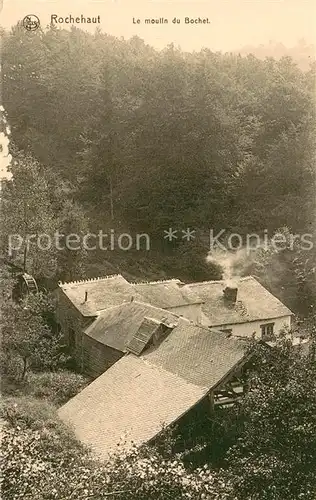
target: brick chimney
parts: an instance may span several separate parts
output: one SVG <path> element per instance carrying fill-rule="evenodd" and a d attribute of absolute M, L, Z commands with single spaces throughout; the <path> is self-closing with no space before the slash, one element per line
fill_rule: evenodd
<path fill-rule="evenodd" d="M 231 306 L 235 305 L 237 298 L 238 291 L 238 287 L 236 286 L 226 286 L 223 291 L 224 299 L 228 306 L 229 305 Z"/>

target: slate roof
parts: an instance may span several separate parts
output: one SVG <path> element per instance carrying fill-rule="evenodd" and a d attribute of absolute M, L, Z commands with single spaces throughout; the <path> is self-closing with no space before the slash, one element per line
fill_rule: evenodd
<path fill-rule="evenodd" d="M 247 342 L 232 336 L 228 338 L 225 333 L 209 329 L 205 327 L 195 325 L 184 318 L 180 318 L 179 323 L 159 346 L 158 348 L 150 348 L 141 355 L 143 359 L 158 367 L 171 372 L 190 383 L 204 387 L 213 388 L 245 355 L 247 348 Z"/>
<path fill-rule="evenodd" d="M 87 280 L 78 281 L 67 283 L 60 283 L 59 287 L 80 312 L 84 315 L 91 315 L 108 308 L 122 304 L 124 302 L 130 302 L 132 297 L 136 299 L 139 298 L 136 291 L 131 283 L 129 283 L 122 275 L 115 275 L 106 277 Z M 87 300 L 85 303 L 85 292 L 88 292 Z"/>
<path fill-rule="evenodd" d="M 134 285 L 135 290 L 143 297 L 143 301 L 160 308 L 168 308 L 179 307 L 185 305 L 202 303 L 202 300 L 189 288 L 184 288 L 179 280 L 165 280 L 167 281 L 135 284 Z"/>
<path fill-rule="evenodd" d="M 152 440 L 162 429 L 176 421 L 200 401 L 211 389 L 216 387 L 245 357 L 247 342 L 232 337 L 228 339 L 220 332 L 210 331 L 206 328 L 196 326 L 183 318 L 179 318 L 179 323 L 159 345 L 149 349 L 141 357 L 130 353 L 122 358 L 81 392 L 69 401 L 58 411 L 59 415 L 64 421 L 73 425 L 77 437 L 105 459 L 121 440 L 125 438 L 124 448 L 129 449 L 132 441 L 136 446 Z"/>
<path fill-rule="evenodd" d="M 126 449 L 131 448 L 131 441 L 138 445 L 149 441 L 162 430 L 163 425 L 170 425 L 199 401 L 206 394 L 207 389 L 191 384 L 171 373 L 160 369 L 131 354 L 122 358 L 81 392 L 59 409 L 58 414 L 63 421 L 73 426 L 77 438 L 87 445 L 102 458 L 106 459 L 111 452 L 123 438 L 127 441 L 123 445 Z"/>
<path fill-rule="evenodd" d="M 114 275 L 96 279 L 77 281 L 66 283 L 59 283 L 59 287 L 80 312 L 85 316 L 91 316 L 101 311 L 126 302 L 130 302 L 132 297 L 136 300 L 144 302 L 163 309 L 176 307 L 184 305 L 202 303 L 201 299 L 190 289 L 184 289 L 181 285 L 180 280 L 170 280 L 136 284 L 130 283 L 121 275 Z M 85 303 L 85 293 L 88 292 L 87 300 Z"/>
<path fill-rule="evenodd" d="M 251 321 L 271 319 L 291 315 L 293 314 L 286 306 L 265 288 L 253 277 L 249 277 L 241 278 L 238 282 L 238 290 L 237 301 L 234 307 L 229 307 L 223 298 L 223 292 L 225 285 L 225 281 L 210 281 L 185 285 L 185 287 L 191 290 L 203 300 L 202 309 L 205 323 L 209 326 L 220 326 L 247 322 Z"/>
<path fill-rule="evenodd" d="M 125 304 L 102 311 L 97 318 L 85 331 L 87 335 L 106 345 L 121 351 L 126 352 L 126 345 L 138 331 L 145 317 L 152 318 L 160 321 L 164 320 L 172 324 L 177 323 L 179 317 L 168 311 L 140 302 L 133 301 Z"/>

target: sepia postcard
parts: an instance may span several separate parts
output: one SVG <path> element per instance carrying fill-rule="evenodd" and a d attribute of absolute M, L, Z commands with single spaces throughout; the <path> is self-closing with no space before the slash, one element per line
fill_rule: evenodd
<path fill-rule="evenodd" d="M 316 1 L 304 0 L 0 0 L 0 279 L 1 471 L 0 488 L 2 500 L 316 500 Z"/>

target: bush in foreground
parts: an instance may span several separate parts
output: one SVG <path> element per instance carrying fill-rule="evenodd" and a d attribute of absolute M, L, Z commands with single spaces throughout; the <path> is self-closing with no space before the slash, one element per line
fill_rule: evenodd
<path fill-rule="evenodd" d="M 214 500 L 228 500 L 228 487 L 206 468 L 188 474 L 180 460 L 165 460 L 151 449 L 135 450 L 127 456 L 122 450 L 105 463 L 101 463 L 92 457 L 89 451 L 76 440 L 73 434 L 56 416 L 54 407 L 39 400 L 28 398 L 11 398 L 6 401 L 2 410 L 2 417 L 6 423 L 2 430 L 2 496 L 4 500 L 29 498 L 33 500 L 64 499 L 98 499 L 110 497 L 120 500 L 149 500 L 184 499 L 199 500 L 203 499 Z"/>
<path fill-rule="evenodd" d="M 305 354 L 303 348 L 294 348 L 285 338 L 271 352 L 258 345 L 256 363 L 256 372 L 253 378 L 252 389 L 244 399 L 240 410 L 243 418 L 243 430 L 236 444 L 228 453 L 227 461 L 238 500 L 253 500 L 315 500 L 316 496 L 316 362 L 311 349 L 310 354 Z"/>
<path fill-rule="evenodd" d="M 2 377 L 2 393 L 9 396 L 28 396 L 45 400 L 57 406 L 61 406 L 81 391 L 86 386 L 89 381 L 88 378 L 80 374 L 67 371 L 60 371 L 54 372 L 35 373 L 29 372 L 26 378 L 21 381 L 17 381 L 8 377 Z M 16 361 L 20 361 L 18 357 Z"/>
<path fill-rule="evenodd" d="M 29 376 L 28 385 L 29 385 L 28 394 L 36 398 L 44 399 L 58 406 L 66 403 L 70 399 L 80 392 L 88 383 L 88 379 L 81 374 L 65 371 L 60 371 L 58 372 L 51 372 L 32 374 Z"/>

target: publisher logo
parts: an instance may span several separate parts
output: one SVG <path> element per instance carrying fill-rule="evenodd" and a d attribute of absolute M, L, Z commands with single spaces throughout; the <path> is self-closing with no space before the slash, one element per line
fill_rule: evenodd
<path fill-rule="evenodd" d="M 30 15 L 25 16 L 22 22 L 23 27 L 28 31 L 36 31 L 39 27 L 40 26 L 40 22 L 39 18 L 35 15 L 32 14 Z"/>

